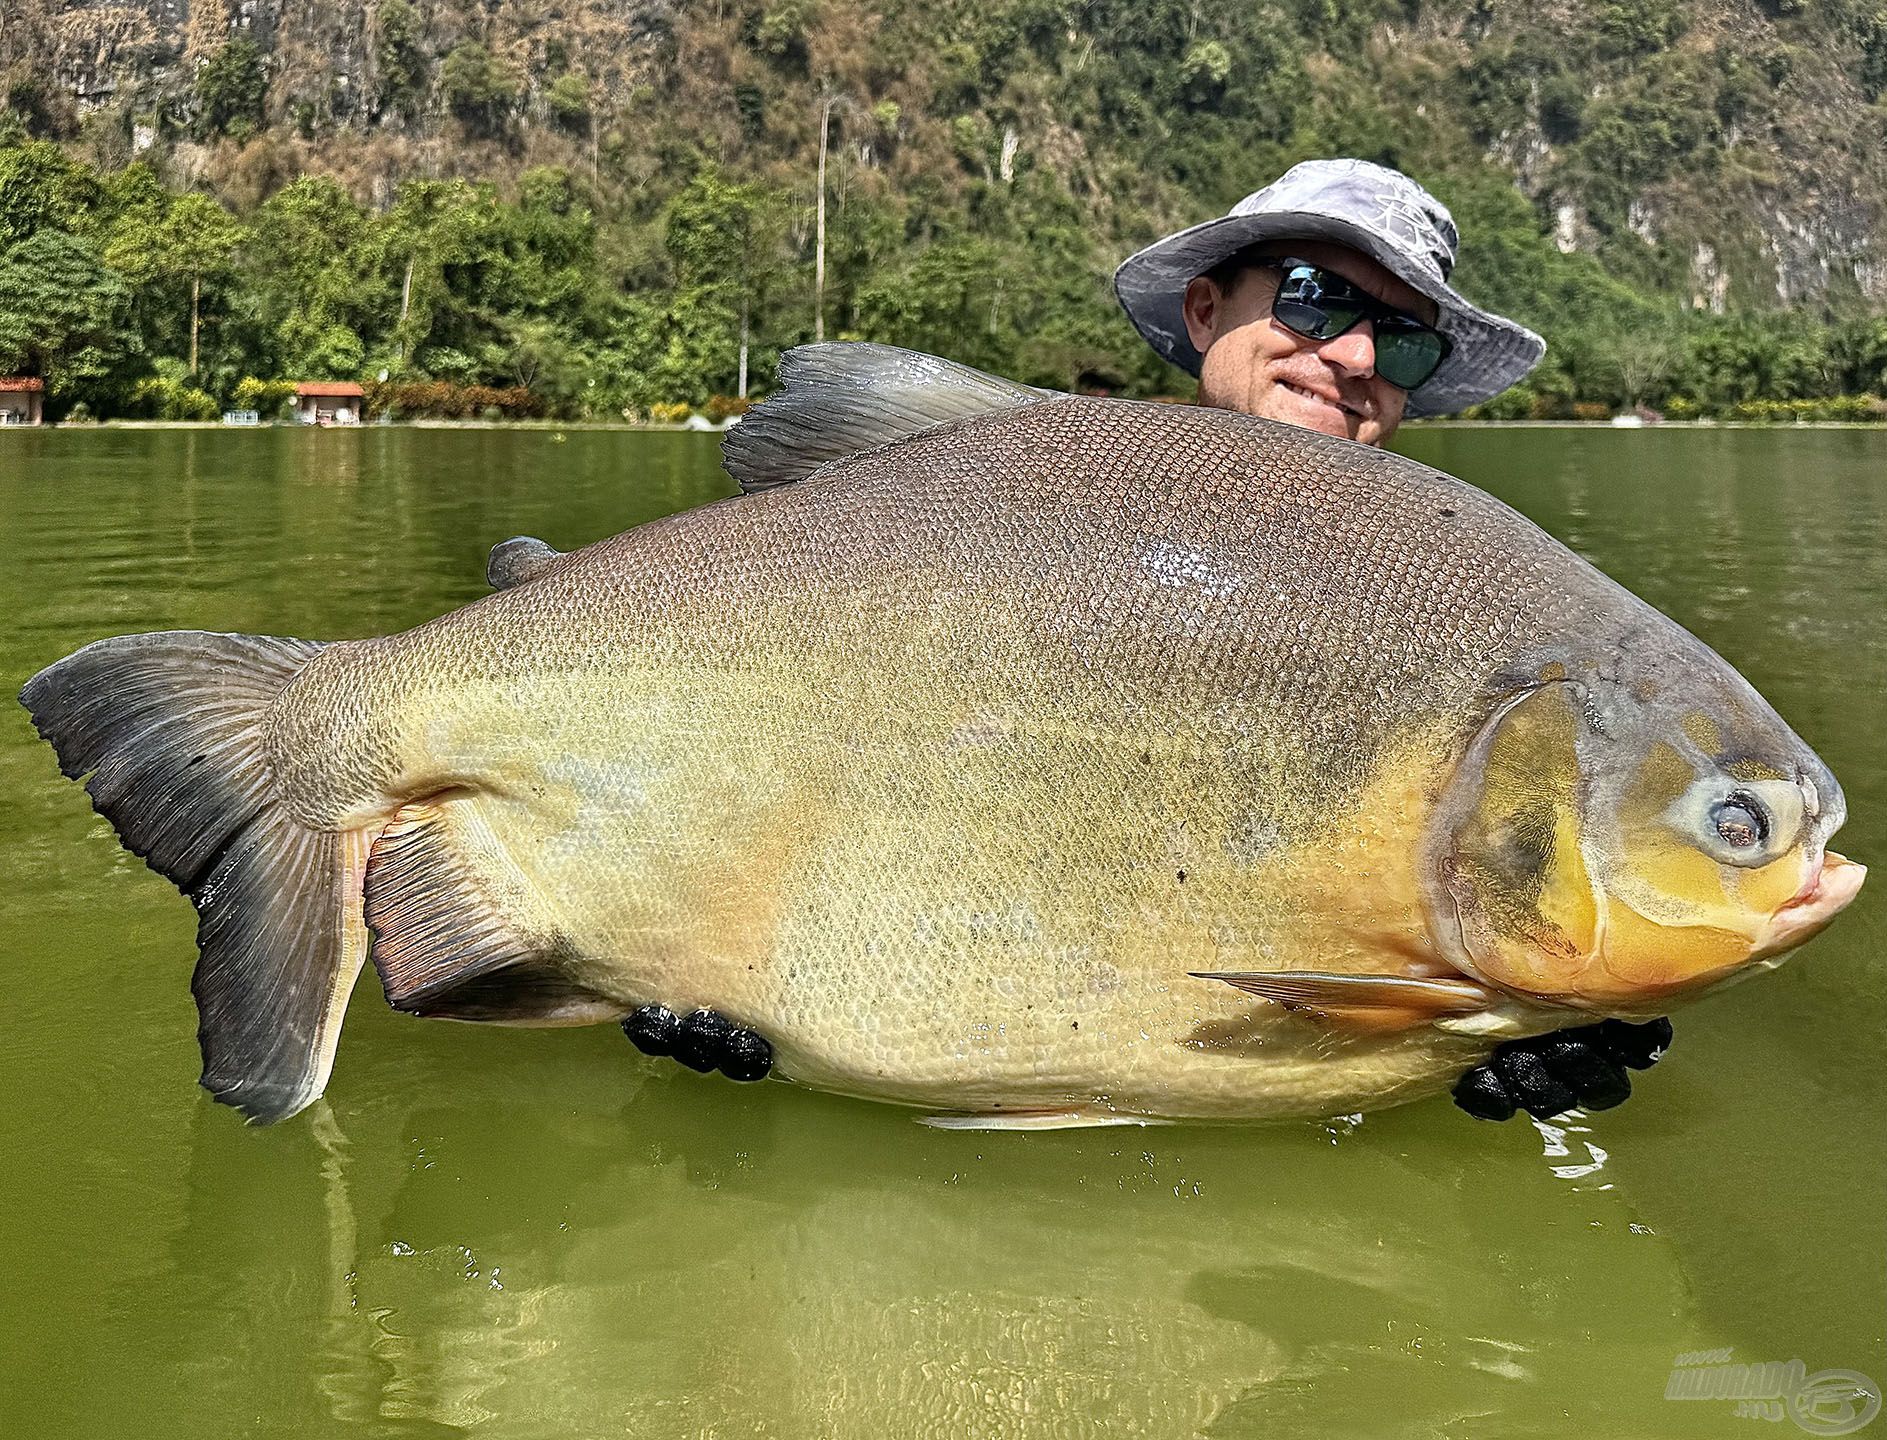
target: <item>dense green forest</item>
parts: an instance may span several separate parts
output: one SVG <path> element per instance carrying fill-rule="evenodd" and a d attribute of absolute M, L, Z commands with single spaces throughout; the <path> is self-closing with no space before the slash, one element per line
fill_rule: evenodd
<path fill-rule="evenodd" d="M 43 375 L 52 415 L 207 417 L 232 404 L 271 409 L 291 379 L 361 379 L 406 413 L 483 411 L 608 419 L 709 401 L 767 387 L 780 350 L 819 333 L 915 345 L 1042 385 L 1148 394 L 1189 394 L 1190 381 L 1151 357 L 1114 305 L 1108 278 L 1120 257 L 1161 233 L 1212 215 L 1302 157 L 1353 153 L 1408 169 L 1453 207 L 1464 237 L 1461 288 L 1546 334 L 1550 357 L 1530 381 L 1486 408 L 1496 416 L 1598 415 L 1641 404 L 1678 416 L 1882 418 L 1887 387 L 1887 253 L 1879 250 L 1887 115 L 1887 11 L 1872 0 L 1768 0 L 1747 7 L 1668 0 L 1577 0 L 1522 8 L 1505 0 L 881 0 L 733 0 L 686 6 L 619 0 L 481 7 L 408 0 L 191 5 L 181 32 L 162 34 L 144 10 L 23 0 L 0 38 L 0 372 Z M 826 227 L 816 224 L 822 153 Z"/>

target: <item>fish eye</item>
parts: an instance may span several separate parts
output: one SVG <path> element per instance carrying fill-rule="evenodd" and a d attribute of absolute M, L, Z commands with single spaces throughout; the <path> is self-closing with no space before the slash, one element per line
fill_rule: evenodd
<path fill-rule="evenodd" d="M 1789 780 L 1752 780 L 1720 774 L 1699 776 L 1665 811 L 1666 823 L 1720 864 L 1746 869 L 1762 869 L 1805 840 L 1808 820 L 1801 787 Z"/>
<path fill-rule="evenodd" d="M 1737 792 L 1711 807 L 1710 819 L 1718 837 L 1735 851 L 1746 851 L 1759 848 L 1765 844 L 1770 834 L 1770 822 L 1766 811 L 1758 800 L 1744 792 Z"/>

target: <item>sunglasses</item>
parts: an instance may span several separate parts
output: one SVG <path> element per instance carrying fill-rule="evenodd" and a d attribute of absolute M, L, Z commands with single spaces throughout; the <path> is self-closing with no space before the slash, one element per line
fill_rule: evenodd
<path fill-rule="evenodd" d="M 1272 309 L 1273 318 L 1293 333 L 1316 342 L 1332 341 L 1366 320 L 1374 325 L 1375 373 L 1400 389 L 1411 391 L 1428 380 L 1452 351 L 1452 342 L 1437 330 L 1406 313 L 1390 307 L 1341 276 L 1299 259 L 1259 259 L 1259 265 L 1282 272 Z"/>

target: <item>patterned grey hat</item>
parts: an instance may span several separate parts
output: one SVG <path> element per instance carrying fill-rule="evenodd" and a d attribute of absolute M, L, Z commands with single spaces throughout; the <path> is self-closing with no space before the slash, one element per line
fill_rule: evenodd
<path fill-rule="evenodd" d="M 1320 239 L 1344 245 L 1371 257 L 1438 306 L 1438 328 L 1453 341 L 1452 351 L 1433 376 L 1409 395 L 1408 416 L 1448 414 L 1497 395 L 1527 374 L 1545 354 L 1545 341 L 1527 328 L 1474 306 L 1448 285 L 1460 239 L 1449 211 L 1430 193 L 1398 171 L 1354 158 L 1301 162 L 1272 184 L 1240 201 L 1227 216 L 1180 231 L 1126 259 L 1115 274 L 1116 292 L 1131 321 L 1160 355 L 1197 376 L 1203 359 L 1187 335 L 1181 304 L 1188 284 L 1249 245 L 1268 240 Z"/>

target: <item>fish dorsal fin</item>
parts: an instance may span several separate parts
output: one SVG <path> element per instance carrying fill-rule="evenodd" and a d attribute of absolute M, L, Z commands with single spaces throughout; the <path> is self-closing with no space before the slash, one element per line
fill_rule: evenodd
<path fill-rule="evenodd" d="M 779 374 L 783 389 L 744 417 L 723 440 L 723 465 L 745 493 L 751 493 L 798 481 L 823 465 L 947 424 L 985 413 L 1032 404 L 1053 397 L 1054 393 L 1003 379 L 928 354 L 872 343 L 831 342 L 795 348 L 782 355 Z"/>

